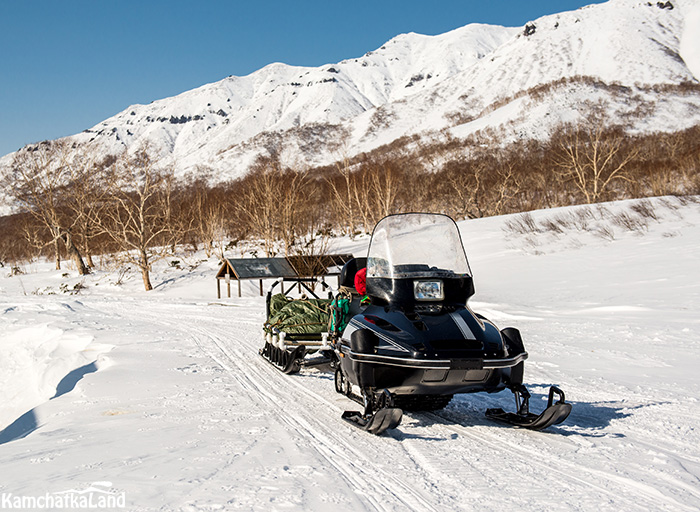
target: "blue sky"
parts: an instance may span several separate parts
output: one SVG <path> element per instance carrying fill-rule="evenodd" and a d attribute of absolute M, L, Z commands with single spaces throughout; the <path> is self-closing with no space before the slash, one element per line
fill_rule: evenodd
<path fill-rule="evenodd" d="M 144 0 L 0 0 L 0 155 L 7 154 L 28 143 L 70 135 L 89 128 L 133 104 L 144 103 L 174 95 L 230 75 L 246 75 L 274 61 L 306 66 L 317 66 L 359 56 L 401 33 L 439 34 L 475 22 L 518 27 L 542 15 L 574 9 L 600 0 L 439 0 L 432 2 L 413 0 L 298 1 Z"/>

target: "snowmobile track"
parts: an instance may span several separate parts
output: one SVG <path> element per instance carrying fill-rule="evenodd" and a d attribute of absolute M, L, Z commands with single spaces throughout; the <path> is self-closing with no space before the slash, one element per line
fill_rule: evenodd
<path fill-rule="evenodd" d="M 522 499 L 563 510 L 576 502 L 558 502 L 556 496 L 579 500 L 582 510 L 697 510 L 690 506 L 700 493 L 681 482 L 667 481 L 663 487 L 650 486 L 643 478 L 635 481 L 636 471 L 613 472 L 614 462 L 607 458 L 588 460 L 582 465 L 576 463 L 576 444 L 567 436 L 485 425 L 465 426 L 458 424 L 460 413 L 440 412 L 408 413 L 401 427 L 378 438 L 344 425 L 339 415 L 350 401 L 335 393 L 331 380 L 314 370 L 306 370 L 295 376 L 283 375 L 256 355 L 262 338 L 258 323 L 244 319 L 255 316 L 258 304 L 241 308 L 242 319 L 232 331 L 230 318 L 215 314 L 201 314 L 195 306 L 186 305 L 178 315 L 184 322 L 175 324 L 164 321 L 158 314 L 158 303 L 148 314 L 134 305 L 120 304 L 117 310 L 111 308 L 104 313 L 123 317 L 127 320 L 138 318 L 163 326 L 164 331 L 191 340 L 198 352 L 224 370 L 242 394 L 247 394 L 271 411 L 306 448 L 314 451 L 339 479 L 355 490 L 360 500 L 371 510 L 427 510 L 487 508 L 494 491 L 517 508 Z M 455 452 L 466 454 L 455 466 Z M 532 443 L 522 445 L 522 439 L 533 439 Z M 465 501 L 465 485 L 469 490 L 469 499 Z M 684 496 L 694 498 L 677 501 Z"/>
<path fill-rule="evenodd" d="M 382 471 L 378 473 L 376 468 L 370 472 L 366 468 L 374 466 L 374 461 L 349 444 L 346 437 L 319 431 L 320 421 L 313 425 L 299 415 L 280 407 L 278 397 L 269 392 L 271 377 L 280 384 L 279 389 L 293 387 L 295 391 L 331 410 L 338 410 L 337 404 L 311 390 L 298 378 L 283 375 L 253 358 L 255 363 L 250 362 L 246 355 L 225 342 L 215 333 L 209 329 L 198 327 L 198 331 L 205 335 L 237 370 L 229 367 L 227 371 L 236 377 L 239 382 L 246 380 L 253 384 L 253 391 L 266 398 L 268 405 L 279 408 L 284 421 L 297 432 L 313 440 L 315 449 L 344 475 L 357 488 L 362 490 L 364 496 L 386 496 L 387 491 L 408 508 L 426 510 L 436 509 L 394 476 Z M 657 510 L 694 510 L 646 486 L 624 477 L 586 467 L 587 474 L 592 476 L 593 480 L 580 477 L 581 468 L 558 457 L 544 456 L 541 452 L 524 448 L 494 433 L 487 435 L 475 433 L 473 429 L 459 425 L 437 413 L 419 413 L 431 418 L 434 422 L 450 431 L 469 438 L 482 447 L 487 446 L 502 455 L 506 444 L 508 459 L 517 458 L 521 467 L 536 466 L 553 480 L 569 482 L 578 487 L 589 488 L 617 503 L 625 503 L 630 510 L 646 510 L 652 503 Z M 445 472 L 456 468 L 444 468 L 440 455 L 430 450 L 422 450 L 415 438 L 398 433 L 394 437 L 401 441 L 404 453 L 414 465 L 413 470 L 421 474 L 423 480 L 435 487 L 463 485 L 463 480 L 454 479 Z M 645 496 L 645 505 L 640 505 L 639 500 L 627 496 Z M 383 503 L 372 500 L 372 506 L 383 509 Z M 392 484 L 380 484 L 385 489 L 376 489 L 378 483 L 388 481 Z M 232 336 L 242 347 L 246 341 Z M 338 446 L 343 446 L 345 454 L 350 451 L 352 458 L 342 453 Z M 571 471 L 566 471 L 556 468 L 566 466 Z M 372 488 L 367 488 L 369 480 L 374 482 Z M 245 380 L 238 375 L 249 375 Z M 271 374 L 263 376 L 260 371 Z M 343 462 L 337 460 L 340 455 Z M 397 489 L 404 491 L 397 494 Z"/>
<path fill-rule="evenodd" d="M 381 502 L 391 495 L 403 506 L 418 510 L 437 510 L 423 497 L 394 476 L 376 467 L 375 462 L 349 444 L 346 437 L 327 427 L 321 431 L 321 422 L 311 423 L 300 414 L 296 414 L 281 406 L 279 398 L 269 391 L 272 378 L 281 383 L 277 389 L 287 389 L 291 386 L 299 393 L 328 408 L 335 408 L 331 402 L 308 389 L 294 379 L 290 379 L 252 356 L 254 363 L 247 360 L 245 354 L 232 354 L 216 334 L 202 330 L 236 368 L 227 371 L 232 374 L 239 372 L 247 377 L 257 393 L 266 401 L 268 406 L 278 408 L 280 412 L 279 417 L 298 433 L 311 441 L 310 445 L 332 465 L 357 489 L 379 510 L 385 509 L 385 504 Z"/>
<path fill-rule="evenodd" d="M 560 478 L 589 487 L 616 500 L 625 501 L 631 509 L 654 510 L 685 510 L 692 511 L 697 509 L 680 503 L 672 498 L 664 495 L 659 491 L 629 478 L 606 471 L 589 467 L 583 468 L 560 457 L 554 457 L 547 455 L 541 451 L 530 449 L 504 438 L 504 436 L 486 435 L 473 428 L 469 428 L 455 423 L 453 419 L 448 418 L 439 413 L 428 412 L 422 413 L 449 430 L 472 439 L 483 445 L 487 445 L 498 450 L 503 450 L 506 444 L 509 453 L 522 459 L 528 465 L 535 465 L 549 472 L 556 473 Z M 585 479 L 580 476 L 584 472 L 594 477 L 595 481 Z M 640 504 L 639 495 L 644 495 L 646 502 Z M 568 472 L 559 468 L 566 467 Z M 617 488 L 611 489 L 613 485 Z M 549 435 L 544 433 L 539 435 Z"/>
<path fill-rule="evenodd" d="M 182 332 L 192 339 L 202 353 L 222 368 L 246 391 L 258 396 L 264 405 L 279 412 L 277 416 L 299 436 L 308 440 L 307 446 L 313 449 L 331 465 L 335 468 L 365 502 L 374 510 L 395 510 L 402 509 L 436 511 L 440 509 L 433 506 L 434 496 L 424 496 L 393 475 L 379 467 L 375 460 L 348 443 L 345 427 L 334 431 L 333 426 L 341 426 L 340 411 L 333 402 L 313 392 L 297 381 L 279 373 L 257 357 L 256 351 L 241 351 L 233 347 L 233 343 L 222 341 L 224 336 L 242 347 L 252 344 L 231 333 L 226 326 L 220 334 L 213 331 L 210 326 L 205 328 L 200 325 L 201 317 L 190 317 L 185 327 L 177 326 L 164 322 L 156 315 L 146 314 L 148 320 Z M 290 387 L 298 395 L 303 395 L 305 400 L 313 400 L 327 410 L 332 410 L 333 420 L 324 424 L 315 418 L 309 419 L 280 405 L 289 401 Z M 261 342 L 262 338 L 261 330 L 256 341 Z M 144 313 L 140 310 L 139 314 L 143 319 Z M 284 390 L 283 394 L 273 390 Z"/>

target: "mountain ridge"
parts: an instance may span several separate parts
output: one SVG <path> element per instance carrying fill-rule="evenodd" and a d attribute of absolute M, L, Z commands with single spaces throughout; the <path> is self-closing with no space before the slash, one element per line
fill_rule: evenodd
<path fill-rule="evenodd" d="M 302 168 L 328 164 L 342 157 L 370 151 L 406 135 L 467 137 L 482 132 L 496 133 L 494 140 L 503 142 L 520 138 L 546 138 L 557 125 L 586 118 L 590 104 L 600 104 L 610 122 L 627 124 L 630 132 L 675 131 L 700 122 L 700 95 L 697 90 L 691 93 L 655 92 L 651 86 L 699 82 L 690 69 L 697 69 L 697 56 L 690 56 L 687 34 L 700 30 L 696 0 L 675 0 L 663 3 L 632 0 L 613 0 L 543 17 L 519 27 L 472 24 L 433 37 L 414 33 L 401 34 L 362 56 L 311 68 L 274 62 L 244 77 L 233 76 L 145 105 L 133 105 L 70 139 L 83 143 L 91 143 L 107 154 L 148 142 L 179 174 L 209 170 L 215 181 L 242 176 L 259 155 L 277 154 L 286 164 Z M 555 84 L 538 99 L 526 92 L 548 84 Z M 596 81 L 628 88 L 626 93 L 595 85 Z"/>

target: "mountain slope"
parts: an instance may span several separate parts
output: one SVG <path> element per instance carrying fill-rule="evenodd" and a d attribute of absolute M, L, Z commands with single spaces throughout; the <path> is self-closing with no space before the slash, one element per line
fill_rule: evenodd
<path fill-rule="evenodd" d="M 371 150 L 405 135 L 434 136 L 444 130 L 456 138 L 487 132 L 496 142 L 519 138 L 545 138 L 560 123 L 589 117 L 594 108 L 609 122 L 626 124 L 631 131 L 679 130 L 700 122 L 700 95 L 696 73 L 700 65 L 695 43 L 700 25 L 697 0 L 654 2 L 635 0 L 612 0 L 573 11 L 542 17 L 518 28 L 472 24 L 438 36 L 403 34 L 364 56 L 314 68 L 273 63 L 245 77 L 232 77 L 146 105 L 134 105 L 75 137 L 80 142 L 93 142 L 107 154 L 147 142 L 169 159 L 180 173 L 210 167 L 216 180 L 242 175 L 258 155 L 277 154 L 288 164 L 300 167 L 328 164 L 345 154 L 349 156 Z"/>
<path fill-rule="evenodd" d="M 465 125 L 452 134 L 463 136 L 480 129 L 512 123 L 511 135 L 546 136 L 548 130 L 560 123 L 589 115 L 591 105 L 603 104 L 606 114 L 615 122 L 632 122 L 632 129 L 673 131 L 695 124 L 700 120 L 698 88 L 689 93 L 658 86 L 698 82 L 681 55 L 680 41 L 686 31 L 693 31 L 694 24 L 686 27 L 686 15 L 691 9 L 664 4 L 629 0 L 615 0 L 574 11 L 543 17 L 528 24 L 489 56 L 427 91 L 413 97 L 409 106 L 396 103 L 387 107 L 392 118 L 394 135 L 416 133 L 430 129 L 438 130 L 447 125 L 446 118 L 458 119 L 451 124 Z M 537 98 L 523 93 L 535 87 L 559 82 L 568 78 L 568 83 L 563 83 Z M 642 105 L 648 110 L 637 119 L 629 120 Z M 362 150 L 371 149 L 373 141 L 367 141 Z"/>
<path fill-rule="evenodd" d="M 315 124 L 339 124 L 376 107 L 425 89 L 463 70 L 492 51 L 511 36 L 514 29 L 476 25 L 471 25 L 434 37 L 411 34 L 398 36 L 376 51 L 359 58 L 317 68 L 296 67 L 279 63 L 271 64 L 246 77 L 232 77 L 147 105 L 134 105 L 77 137 L 82 140 L 95 140 L 112 151 L 146 140 L 163 149 L 186 167 L 205 162 L 215 166 L 217 155 L 263 132 L 292 129 Z"/>

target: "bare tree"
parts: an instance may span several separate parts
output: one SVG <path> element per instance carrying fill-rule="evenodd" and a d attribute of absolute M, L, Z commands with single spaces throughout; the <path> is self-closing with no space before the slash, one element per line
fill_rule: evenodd
<path fill-rule="evenodd" d="M 459 219 L 470 218 L 479 218 L 485 215 L 483 204 L 484 188 L 484 176 L 489 170 L 484 160 L 475 159 L 467 162 L 456 161 L 444 171 L 446 177 L 438 182 L 439 191 L 441 192 L 443 205 L 451 216 Z"/>
<path fill-rule="evenodd" d="M 46 231 L 45 227 L 41 225 L 37 225 L 37 221 L 32 216 L 24 214 L 16 214 L 7 216 L 0 217 L 0 232 L 3 236 L 0 237 L 0 268 L 9 265 L 17 267 L 19 262 L 31 259 L 34 255 L 32 249 L 36 250 L 44 248 L 46 236 L 41 236 L 37 231 Z M 28 232 L 36 233 L 38 240 L 26 236 Z"/>
<path fill-rule="evenodd" d="M 101 229 L 123 250 L 122 256 L 125 260 L 137 266 L 141 272 L 145 290 L 149 292 L 153 288 L 150 279 L 151 264 L 169 255 L 170 247 L 178 234 L 173 227 L 172 210 L 172 192 L 174 180 L 172 171 L 159 169 L 146 148 L 142 147 L 132 155 L 123 153 L 107 171 L 107 183 L 109 183 L 109 207 L 105 208 L 100 218 Z"/>
<path fill-rule="evenodd" d="M 275 255 L 275 243 L 279 241 L 283 242 L 285 254 L 291 254 L 293 245 L 304 229 L 301 221 L 311 207 L 309 194 L 310 182 L 306 173 L 282 167 L 276 159 L 262 158 L 256 164 L 249 175 L 239 183 L 238 200 L 235 206 L 237 218 L 250 227 L 250 231 L 263 242 L 265 252 L 268 257 Z"/>
<path fill-rule="evenodd" d="M 582 194 L 588 204 L 599 202 L 615 181 L 629 181 L 625 167 L 636 157 L 637 151 L 633 149 L 626 149 L 624 133 L 618 128 L 608 128 L 600 121 L 583 125 L 565 126 L 553 139 L 553 156 L 554 172 L 562 178 L 571 181 L 576 189 Z"/>
<path fill-rule="evenodd" d="M 373 166 L 366 175 L 367 187 L 369 191 L 371 203 L 370 210 L 373 213 L 372 224 L 366 228 L 371 229 L 381 219 L 386 216 L 400 211 L 398 200 L 402 185 L 400 174 L 391 162 L 385 162 L 379 166 Z"/>
<path fill-rule="evenodd" d="M 180 213 L 180 217 L 189 217 L 194 238 L 203 244 L 204 250 L 208 258 L 215 253 L 222 261 L 224 257 L 224 242 L 227 232 L 227 221 L 229 216 L 226 205 L 216 192 L 208 187 L 205 181 L 201 178 L 193 181 L 186 187 L 185 210 Z M 184 220 L 180 218 L 180 224 Z"/>
<path fill-rule="evenodd" d="M 357 224 L 355 203 L 356 181 L 352 175 L 348 156 L 345 154 L 341 160 L 336 163 L 336 167 L 339 177 L 325 177 L 326 181 L 332 193 L 331 199 L 337 218 L 342 224 L 347 234 L 353 235 Z"/>
<path fill-rule="evenodd" d="M 39 257 L 43 249 L 47 247 L 46 241 L 48 237 L 46 233 L 47 229 L 45 225 L 41 223 L 32 215 L 23 215 L 18 222 L 22 237 L 26 245 L 31 249 L 36 251 L 35 256 Z"/>
<path fill-rule="evenodd" d="M 263 242 L 263 247 L 267 258 L 275 255 L 274 247 L 278 232 L 277 203 L 285 199 L 279 184 L 279 171 L 276 165 L 258 162 L 258 164 L 253 170 L 243 181 L 240 186 L 241 189 L 238 194 L 239 199 L 235 206 L 237 217 L 250 228 L 251 233 Z"/>
<path fill-rule="evenodd" d="M 93 259 L 93 243 L 100 233 L 99 224 L 99 219 L 108 202 L 106 199 L 110 189 L 104 185 L 105 175 L 105 170 L 115 163 L 116 157 L 112 155 L 102 158 L 98 157 L 99 153 L 92 148 L 83 146 L 76 151 L 69 164 L 70 170 L 70 181 L 69 186 L 70 192 L 66 197 L 66 207 L 74 220 L 74 231 L 77 236 L 77 244 L 80 248 L 87 261 L 87 265 L 92 269 L 95 265 Z"/>
<path fill-rule="evenodd" d="M 283 242 L 285 254 L 291 255 L 298 238 L 306 235 L 308 229 L 313 229 L 313 222 L 309 222 L 309 217 L 313 217 L 312 213 L 314 208 L 310 201 L 311 185 L 305 172 L 291 169 L 287 169 L 280 184 L 284 190 L 279 203 L 279 235 Z"/>
<path fill-rule="evenodd" d="M 63 241 L 67 252 L 81 275 L 90 273 L 75 242 L 74 233 L 78 217 L 72 214 L 67 206 L 72 190 L 74 166 L 72 160 L 74 156 L 73 148 L 65 141 L 45 142 L 25 148 L 17 153 L 5 178 L 6 188 L 13 198 L 48 229 L 51 238 L 45 244 L 53 244 L 56 268 L 60 270 L 59 240 Z"/>
<path fill-rule="evenodd" d="M 515 198 L 521 193 L 522 183 L 522 177 L 518 175 L 513 162 L 508 160 L 500 161 L 500 163 L 495 170 L 495 182 L 492 188 L 494 196 L 491 202 L 490 207 L 493 215 L 501 215 L 510 211 L 508 206 L 514 198 Z"/>

